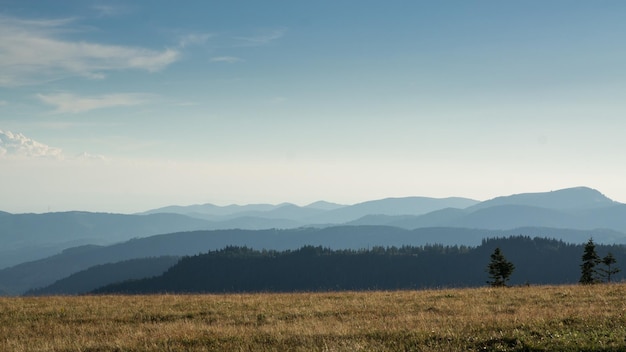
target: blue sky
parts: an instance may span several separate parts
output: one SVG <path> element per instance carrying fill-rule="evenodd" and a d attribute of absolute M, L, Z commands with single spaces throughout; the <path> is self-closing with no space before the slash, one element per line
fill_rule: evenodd
<path fill-rule="evenodd" d="M 505 194 L 546 191 L 581 185 L 596 188 L 615 200 L 626 202 L 626 167 L 621 156 L 626 149 L 626 64 L 626 3 L 619 1 L 184 1 L 70 1 L 56 2 L 0 0 L 0 211 L 35 212 L 74 210 L 133 212 L 171 204 L 294 203 L 303 205 L 321 199 L 346 204 L 378 198 L 421 195 L 435 197 L 462 196 L 481 200 Z"/>

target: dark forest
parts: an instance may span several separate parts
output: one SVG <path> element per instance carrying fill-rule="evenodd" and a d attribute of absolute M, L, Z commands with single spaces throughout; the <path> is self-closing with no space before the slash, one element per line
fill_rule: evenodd
<path fill-rule="evenodd" d="M 570 244 L 557 240 L 517 236 L 508 238 L 485 239 L 478 247 L 436 245 L 393 247 L 377 247 L 361 250 L 333 250 L 322 247 L 306 246 L 297 250 L 277 251 L 261 251 L 243 247 L 229 247 L 199 255 L 184 257 L 161 276 L 115 284 L 98 289 L 93 293 L 181 293 L 276 292 L 363 290 L 386 290 L 481 286 L 486 284 L 487 276 L 485 269 L 492 251 L 498 246 L 507 258 L 515 264 L 516 269 L 511 278 L 510 285 L 576 283 L 579 278 L 583 246 Z M 610 251 L 616 257 L 618 266 L 626 257 L 626 250 L 621 246 L 597 246 L 598 254 L 603 255 Z M 623 276 L 619 275 L 613 281 L 620 281 Z"/>

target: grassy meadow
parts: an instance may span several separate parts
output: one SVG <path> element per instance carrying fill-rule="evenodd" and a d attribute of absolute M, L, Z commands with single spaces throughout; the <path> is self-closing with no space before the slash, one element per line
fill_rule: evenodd
<path fill-rule="evenodd" d="M 585 286 L 544 286 L 380 292 L 278 293 L 210 295 L 95 296 L 0 298 L 0 351 L 626 351 L 626 284 Z"/>

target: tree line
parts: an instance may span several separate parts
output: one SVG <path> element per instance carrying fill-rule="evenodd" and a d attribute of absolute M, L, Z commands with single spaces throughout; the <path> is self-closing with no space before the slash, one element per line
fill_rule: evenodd
<path fill-rule="evenodd" d="M 582 256 L 582 264 L 580 264 L 581 272 L 579 283 L 586 285 L 604 282 L 610 283 L 615 276 L 621 271 L 616 265 L 617 261 L 611 251 L 606 256 L 602 258 L 596 253 L 596 246 L 591 237 L 584 247 L 584 252 Z M 507 260 L 498 246 L 491 255 L 491 260 L 487 268 L 490 280 L 486 282 L 495 287 L 501 287 L 506 285 L 515 269 L 515 265 L 511 262 Z M 605 267 L 598 267 L 601 263 Z"/>
<path fill-rule="evenodd" d="M 485 267 L 490 265 L 489 259 L 496 249 L 502 253 L 509 253 L 515 274 L 501 278 L 505 284 L 559 284 L 574 283 L 579 280 L 579 261 L 583 246 L 550 239 L 515 236 L 515 237 L 485 239 L 478 247 L 430 245 L 425 246 L 381 247 L 359 250 L 332 250 L 324 247 L 306 246 L 296 250 L 277 251 L 269 250 L 255 250 L 245 247 L 228 247 L 202 254 L 185 257 L 159 277 L 136 280 L 106 286 L 93 293 L 138 293 L 188 292 L 193 293 L 326 291 L 339 290 L 383 290 L 481 286 L 485 284 Z M 603 252 L 611 251 L 617 260 L 626 259 L 626 249 L 621 246 L 597 246 Z M 614 272 L 611 279 L 620 279 Z"/>

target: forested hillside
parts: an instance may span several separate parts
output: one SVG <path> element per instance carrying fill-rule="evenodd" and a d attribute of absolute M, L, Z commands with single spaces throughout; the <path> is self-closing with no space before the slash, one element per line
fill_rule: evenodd
<path fill-rule="evenodd" d="M 51 285 L 27 291 L 24 295 L 70 295 L 86 293 L 105 285 L 135 279 L 151 277 L 159 275 L 178 262 L 179 257 L 171 256 L 164 256 L 160 257 L 155 257 L 135 259 L 113 263 L 97 265 L 71 275 L 63 279 L 57 281 Z"/>
<path fill-rule="evenodd" d="M 333 250 L 321 247 L 307 246 L 297 250 L 277 251 L 259 251 L 244 247 L 231 247 L 194 256 L 186 257 L 159 277 L 116 284 L 98 289 L 95 293 L 148 293 L 171 292 L 232 292 L 358 290 L 383 290 L 443 287 L 463 287 L 484 285 L 487 279 L 485 271 L 491 253 L 497 246 L 517 268 L 511 278 L 511 284 L 553 284 L 576 283 L 580 275 L 580 264 L 584 246 L 568 244 L 555 240 L 518 236 L 509 238 L 487 239 L 478 247 L 432 245 L 416 247 L 377 247 L 366 250 Z M 622 246 L 597 246 L 598 254 L 604 255 L 610 250 L 621 264 L 626 259 L 626 249 Z M 614 278 L 619 281 L 622 276 Z"/>
<path fill-rule="evenodd" d="M 58 255 L 0 270 L 0 289 L 7 294 L 22 294 L 29 290 L 45 287 L 71 275 L 94 266 L 140 258 L 164 256 L 187 256 L 222 249 L 228 246 L 246 247 L 259 250 L 295 250 L 304 246 L 321 246 L 325 248 L 357 250 L 378 247 L 397 247 L 408 246 L 417 247 L 429 244 L 437 244 L 446 246 L 463 245 L 473 247 L 480 245 L 483 238 L 506 237 L 520 235 L 561 239 L 567 243 L 583 243 L 591 236 L 588 231 L 540 228 L 527 228 L 504 231 L 452 228 L 422 228 L 409 231 L 401 228 L 374 226 L 339 226 L 324 228 L 306 228 L 286 230 L 229 230 L 182 232 L 137 239 L 109 246 L 83 246 L 66 250 Z M 614 233 L 606 230 L 597 230 L 593 232 L 594 240 L 609 239 L 614 237 Z"/>

